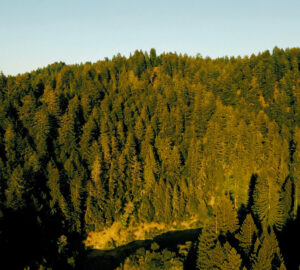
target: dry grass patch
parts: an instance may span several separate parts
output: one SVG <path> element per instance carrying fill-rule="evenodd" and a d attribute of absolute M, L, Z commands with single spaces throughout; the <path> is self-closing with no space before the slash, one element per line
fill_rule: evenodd
<path fill-rule="evenodd" d="M 151 239 L 156 236 L 165 232 L 178 230 L 181 229 L 188 229 L 195 228 L 198 221 L 198 219 L 194 218 L 180 223 L 176 223 L 169 225 L 162 223 L 150 222 L 152 223 L 145 223 L 135 226 L 125 228 L 118 222 L 113 223 L 111 227 L 104 230 L 100 232 L 89 232 L 87 238 L 84 242 L 86 247 L 90 247 L 96 249 L 113 249 L 120 246 L 127 244 L 132 241 L 137 240 L 142 240 Z"/>

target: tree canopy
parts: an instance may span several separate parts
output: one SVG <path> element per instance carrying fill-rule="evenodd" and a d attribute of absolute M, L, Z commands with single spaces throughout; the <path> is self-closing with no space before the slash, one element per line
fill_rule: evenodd
<path fill-rule="evenodd" d="M 30 237 L 40 240 L 35 243 L 38 247 L 48 247 L 49 253 L 42 248 L 37 252 L 25 252 L 19 260 L 8 262 L 17 268 L 31 267 L 73 268 L 79 264 L 83 248 L 82 240 L 87 232 L 101 230 L 118 221 L 125 226 L 153 221 L 168 224 L 195 218 L 210 223 L 210 227 L 204 229 L 199 241 L 199 269 L 225 264 L 227 269 L 235 269 L 252 264 L 264 268 L 285 265 L 277 243 L 286 225 L 294 222 L 298 217 L 300 202 L 300 48 L 282 50 L 276 47 L 272 52 L 266 51 L 250 57 L 226 57 L 214 59 L 167 53 L 157 55 L 154 48 L 149 52 L 137 51 L 127 58 L 120 55 L 91 64 L 69 65 L 56 63 L 29 73 L 12 76 L 0 75 L 0 207 L 2 215 L 0 225 L 0 243 L 4 260 L 13 254 L 21 254 L 25 246 L 16 244 L 15 230 L 20 230 L 21 241 Z M 142 263 L 150 267 L 155 261 Z M 245 259 L 246 256 L 255 256 L 255 260 Z M 159 262 L 169 266 L 167 259 Z"/>

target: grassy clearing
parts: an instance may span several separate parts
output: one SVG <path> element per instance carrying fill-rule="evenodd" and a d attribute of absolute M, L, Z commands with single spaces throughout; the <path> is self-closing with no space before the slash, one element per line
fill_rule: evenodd
<path fill-rule="evenodd" d="M 165 232 L 180 230 L 197 228 L 200 224 L 196 218 L 195 218 L 179 223 L 168 224 L 161 223 L 161 224 L 154 222 L 148 223 L 144 223 L 137 226 L 130 226 L 125 228 L 118 222 L 113 223 L 111 227 L 99 232 L 89 232 L 87 237 L 84 243 L 87 248 L 100 249 L 100 250 L 109 249 L 113 249 L 120 246 L 124 245 L 136 240 L 142 240 L 151 239 L 156 236 Z"/>

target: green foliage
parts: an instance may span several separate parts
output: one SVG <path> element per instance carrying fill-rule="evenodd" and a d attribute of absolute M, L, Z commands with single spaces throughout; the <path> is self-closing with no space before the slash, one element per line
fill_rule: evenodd
<path fill-rule="evenodd" d="M 167 53 L 158 56 L 153 48 L 149 52 L 137 51 L 128 58 L 119 55 L 94 64 L 68 65 L 57 63 L 30 73 L 6 77 L 0 73 L 0 207 L 21 216 L 23 209 L 31 210 L 36 217 L 31 218 L 32 226 L 37 225 L 42 234 L 40 246 L 51 247 L 50 256 L 41 248 L 42 255 L 37 253 L 35 262 L 24 262 L 21 268 L 39 265 L 60 269 L 77 263 L 76 250 L 86 231 L 99 231 L 117 221 L 125 227 L 133 223 L 151 222 L 178 223 L 186 219 L 209 220 L 212 224 L 210 229 L 204 228 L 200 238 L 198 264 L 200 268 L 219 267 L 223 263 L 228 268 L 248 267 L 254 262 L 264 268 L 270 263 L 262 261 L 268 250 L 265 238 L 270 230 L 283 233 L 286 224 L 295 222 L 300 204 L 300 130 L 300 79 L 299 66 L 300 52 L 298 48 L 283 50 L 274 47 L 272 54 L 268 51 L 250 57 L 224 58 L 214 59 Z M 161 267 L 174 259 L 166 252 L 144 263 L 153 268 Z M 242 214 L 247 205 L 248 214 L 238 230 L 237 212 Z M 282 268 L 280 255 L 278 251 L 270 262 Z M 67 238 L 66 250 L 62 240 L 58 247 L 56 241 L 62 234 Z M 50 230 L 52 240 L 45 237 Z M 259 259 L 251 260 L 245 256 Z"/>
<path fill-rule="evenodd" d="M 298 215 L 297 214 L 297 211 L 300 207 L 300 169 L 299 171 L 300 165 L 300 129 L 297 125 L 295 128 L 294 139 L 295 149 L 291 149 L 294 151 L 293 154 L 292 172 L 291 171 L 294 182 L 294 207 L 293 205 L 294 211 L 294 216 Z"/>
<path fill-rule="evenodd" d="M 255 261 L 253 267 L 255 269 L 261 269 L 265 270 L 272 269 L 279 269 L 281 265 L 282 264 L 283 264 L 277 241 L 275 234 L 273 230 L 269 233 L 268 232 L 263 235 L 262 243 L 260 246 L 256 255 Z"/>
<path fill-rule="evenodd" d="M 24 197 L 26 191 L 25 187 L 26 183 L 24 177 L 23 171 L 21 167 L 19 165 L 18 167 L 14 169 L 9 180 L 7 188 L 5 191 L 6 196 L 6 200 L 7 206 L 16 210 L 21 208 L 25 206 L 25 202 Z"/>
<path fill-rule="evenodd" d="M 175 253 L 168 250 L 169 249 L 164 249 L 161 251 L 159 251 L 159 246 L 155 243 L 151 245 L 151 250 L 140 249 L 136 251 L 136 253 L 127 258 L 124 264 L 123 263 L 121 269 L 143 269 L 147 270 L 162 269 L 183 269 L 183 264 L 179 257 L 177 258 Z"/>
<path fill-rule="evenodd" d="M 154 208 L 151 202 L 147 197 L 144 197 L 141 201 L 141 203 L 138 214 L 139 218 L 141 222 L 151 222 L 153 220 L 155 212 Z"/>
<path fill-rule="evenodd" d="M 240 269 L 242 263 L 242 259 L 235 249 L 227 241 L 222 245 L 220 241 L 215 237 L 218 236 L 211 231 L 207 226 L 203 231 L 199 238 L 198 254 L 197 263 L 197 268 L 200 269 L 236 269 L 236 270 Z"/>
<path fill-rule="evenodd" d="M 228 198 L 223 198 L 225 199 L 220 200 L 217 205 L 216 208 L 215 220 L 216 226 L 216 230 L 218 233 L 222 232 L 220 233 L 226 234 L 227 232 L 232 233 L 234 233 L 238 228 L 238 222 L 237 213 L 232 203 Z"/>
<path fill-rule="evenodd" d="M 239 242 L 239 246 L 242 248 L 246 255 L 248 255 L 251 253 L 251 249 L 256 239 L 257 235 L 258 232 L 255 224 L 251 214 L 247 214 L 247 215 L 241 227 L 240 228 L 239 233 L 235 236 L 236 238 Z"/>
<path fill-rule="evenodd" d="M 237 253 L 236 249 L 232 247 L 227 243 L 226 244 L 225 248 L 227 255 L 227 257 L 224 263 L 221 268 L 224 269 L 228 270 L 230 269 L 235 270 L 239 270 L 241 267 L 242 261 L 241 256 Z M 227 247 L 228 245 L 228 249 Z"/>
<path fill-rule="evenodd" d="M 269 226 L 275 225 L 277 228 L 281 228 L 284 220 L 283 219 L 280 204 L 280 198 L 279 187 L 276 182 L 274 184 L 268 176 L 265 178 L 258 178 L 257 183 L 255 187 L 254 194 L 254 201 L 253 210 L 255 214 L 257 214 L 265 229 Z"/>
<path fill-rule="evenodd" d="M 205 227 L 204 227 L 199 237 L 198 255 L 197 260 L 197 268 L 200 269 L 208 269 L 213 266 L 214 261 L 211 259 L 210 255 L 210 251 L 214 249 L 216 245 L 218 235 L 217 234 L 215 228 L 212 224 L 209 224 Z"/>

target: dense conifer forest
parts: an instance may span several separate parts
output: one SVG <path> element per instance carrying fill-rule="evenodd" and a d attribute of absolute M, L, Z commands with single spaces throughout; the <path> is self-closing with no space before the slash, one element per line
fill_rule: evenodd
<path fill-rule="evenodd" d="M 152 222 L 169 225 L 195 219 L 200 222 L 195 239 L 187 244 L 183 252 L 171 248 L 159 239 L 128 254 L 112 268 L 131 269 L 298 269 L 300 262 L 299 252 L 300 178 L 300 48 L 284 49 L 275 47 L 272 52 L 267 51 L 248 57 L 227 57 L 214 59 L 167 53 L 157 55 L 153 48 L 149 52 L 137 51 L 127 58 L 120 55 L 94 63 L 75 65 L 56 63 L 35 71 L 15 76 L 0 76 L 0 269 L 88 269 L 85 264 L 89 251 L 83 244 L 89 232 L 101 232 L 117 222 L 126 228 Z M 95 269 L 104 269 L 100 259 Z"/>

